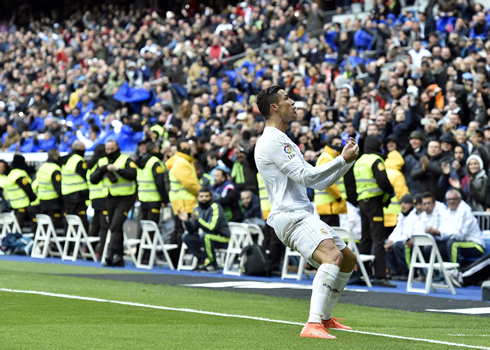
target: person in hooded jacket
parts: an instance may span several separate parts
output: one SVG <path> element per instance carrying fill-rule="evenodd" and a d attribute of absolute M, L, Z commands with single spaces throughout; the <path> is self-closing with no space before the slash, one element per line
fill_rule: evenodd
<path fill-rule="evenodd" d="M 388 287 L 397 287 L 388 281 L 386 274 L 386 253 L 384 247 L 385 235 L 383 207 L 388 205 L 393 192 L 393 188 L 388 178 L 384 161 L 385 157 L 382 153 L 382 144 L 378 137 L 373 135 L 366 136 L 364 144 L 364 153 L 356 162 L 354 166 L 354 174 L 355 178 L 362 223 L 362 236 L 359 249 L 361 254 L 371 254 L 371 250 L 375 257 L 374 268 L 375 272 L 373 285 Z"/>
<path fill-rule="evenodd" d="M 462 197 L 470 206 L 473 211 L 484 211 L 485 199 L 485 195 L 487 184 L 487 174 L 483 167 L 483 160 L 477 155 L 471 155 L 466 162 L 466 175 L 462 178 L 460 180 L 449 177 L 449 182 L 453 188 L 457 190 L 461 193 Z"/>
<path fill-rule="evenodd" d="M 140 159 L 136 163 L 138 167 L 137 171 L 138 197 L 141 203 L 141 211 L 139 217 L 140 220 L 149 220 L 154 222 L 158 225 L 160 217 L 160 208 L 168 204 L 169 200 L 168 193 L 165 186 L 165 181 L 164 177 L 165 169 L 162 162 L 163 156 L 154 142 L 147 142 L 146 147 L 147 153 Z M 145 250 L 143 258 L 144 262 L 148 261 L 150 254 L 150 250 Z M 142 236 L 141 226 L 138 231 L 138 239 Z M 152 231 L 150 235 L 153 240 L 153 233 Z"/>
<path fill-rule="evenodd" d="M 383 209 L 384 215 L 385 236 L 388 237 L 394 229 L 397 223 L 398 214 L 402 212 L 402 209 L 400 201 L 403 196 L 409 193 L 405 178 L 401 170 L 405 162 L 402 156 L 396 149 L 396 143 L 388 141 L 387 144 L 387 151 L 389 152 L 385 161 L 386 171 L 390 182 L 394 190 L 394 196 L 391 198 L 389 206 Z"/>
<path fill-rule="evenodd" d="M 89 234 L 89 236 L 98 236 L 100 240 L 96 248 L 96 255 L 101 256 L 104 248 L 108 229 L 110 228 L 107 219 L 108 212 L 107 209 L 107 202 L 108 190 L 103 183 L 93 184 L 90 180 L 92 173 L 94 173 L 97 168 L 97 164 L 101 158 L 106 157 L 105 144 L 100 144 L 95 147 L 93 155 L 91 159 L 87 163 L 88 170 L 87 171 L 87 181 L 89 189 L 89 196 L 94 213 L 91 223 Z"/>
<path fill-rule="evenodd" d="M 183 230 L 182 222 L 178 215 L 178 211 L 185 212 L 189 217 L 197 203 L 197 195 L 200 188 L 201 188 L 194 165 L 195 160 L 191 153 L 190 143 L 186 140 L 181 140 L 178 144 L 176 153 L 164 163 L 169 173 L 170 185 L 169 199 L 175 216 L 175 229 L 172 235 L 171 242 L 179 245 L 179 249 L 173 250 L 169 253 L 173 263 L 178 264 L 178 256 L 180 249 Z"/>
<path fill-rule="evenodd" d="M 347 194 L 343 177 L 337 183 L 321 191 L 319 190 L 315 190 L 314 201 L 321 220 L 330 226 L 339 227 L 340 223 L 339 214 L 347 214 Z M 342 150 L 342 140 L 340 136 L 330 136 L 326 141 L 323 153 L 317 158 L 316 166 L 328 163 L 340 154 Z"/>

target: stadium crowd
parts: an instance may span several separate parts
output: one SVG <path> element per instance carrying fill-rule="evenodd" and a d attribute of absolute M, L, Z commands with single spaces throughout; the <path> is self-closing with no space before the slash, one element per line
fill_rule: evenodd
<path fill-rule="evenodd" d="M 79 10 L 67 16 L 54 12 L 45 18 L 25 14 L 0 29 L 0 149 L 4 152 L 28 153 L 58 150 L 63 155 L 49 158 L 63 168 L 73 153 L 84 157 L 84 151 L 95 151 L 98 145 L 105 145 L 90 163 L 84 177 L 90 187 L 98 167 L 111 167 L 96 162 L 106 156 L 108 140 L 118 141 L 114 147 L 131 156 L 127 164 L 144 170 L 150 154 L 156 156 L 165 168 L 166 188 L 157 201 L 164 205 L 172 204 L 179 232 L 183 213 L 192 214 L 202 188 L 211 190 L 211 200 L 220 204 L 219 215 L 226 215 L 226 220 L 258 222 L 266 231 L 277 269 L 283 248 L 264 221 L 270 209 L 253 157 L 255 144 L 266 126 L 254 100 L 258 92 L 273 85 L 281 85 L 296 103 L 297 121 L 291 123 L 286 134 L 298 145 L 306 162 L 314 166 L 335 157 L 350 136 L 355 138 L 364 154 L 376 154 L 388 183 L 380 187 L 386 214 L 379 220 L 386 228 L 381 236 L 364 242 L 364 248 L 394 252 L 389 240 L 408 245 L 406 237 L 396 227 L 403 217 L 426 211 L 423 199 L 432 198 L 441 212 L 440 226 L 456 211 L 461 217 L 469 211 L 490 211 L 490 183 L 487 179 L 490 165 L 490 11 L 470 0 L 430 1 L 422 12 L 402 7 L 399 0 L 373 0 L 373 10 L 365 16 L 337 22 L 314 1 L 244 1 L 237 5 L 201 6 L 192 1 L 180 12 L 105 3 L 86 11 Z M 344 177 L 344 182 L 324 191 L 307 190 L 322 217 L 330 224 L 347 226 L 361 238 L 361 216 L 357 207 L 369 198 L 361 197 L 355 168 Z M 470 250 L 472 256 L 482 256 L 485 248 L 479 228 L 472 233 L 442 231 L 439 225 L 419 229 L 447 240 L 472 241 L 476 246 L 460 248 L 455 256 L 450 245 L 444 247 L 447 260 L 460 260 L 461 251 Z M 187 189 L 188 197 L 171 200 L 177 183 Z M 17 163 L 10 167 L 25 169 L 34 180 L 37 170 Z M 198 253 L 200 265 L 211 256 Z M 394 273 L 404 277 L 406 271 L 391 267 Z M 350 10 L 342 1 L 338 13 Z M 362 236 L 371 229 L 362 222 Z M 462 199 L 460 206 L 454 207 L 455 197 Z M 180 243 L 181 231 L 172 238 Z M 206 222 L 201 228 L 213 230 Z M 3 176 L 8 164 L 0 167 Z M 404 202 L 416 207 L 405 209 Z M 128 175 L 127 181 L 139 181 Z M 33 202 L 37 195 L 28 193 Z M 400 237 L 389 236 L 393 230 Z M 59 190 L 60 200 L 66 196 Z"/>

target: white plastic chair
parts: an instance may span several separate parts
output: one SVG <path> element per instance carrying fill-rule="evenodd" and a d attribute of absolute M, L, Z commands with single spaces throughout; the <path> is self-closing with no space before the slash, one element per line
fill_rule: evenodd
<path fill-rule="evenodd" d="M 242 224 L 247 226 L 249 231 L 253 238 L 254 235 L 257 235 L 257 244 L 261 247 L 264 239 L 264 235 L 262 230 L 259 225 L 250 223 L 244 223 Z"/>
<path fill-rule="evenodd" d="M 349 230 L 343 228 L 337 227 L 331 227 L 347 244 L 347 245 L 351 250 L 357 257 L 357 264 L 362 276 L 363 276 L 365 282 L 368 287 L 373 287 L 369 277 L 364 265 L 365 262 L 371 261 L 371 262 L 375 260 L 375 255 L 360 254 L 353 235 Z"/>
<path fill-rule="evenodd" d="M 90 237 L 88 236 L 82 221 L 80 217 L 76 215 L 66 215 L 66 220 L 68 225 L 62 257 L 62 260 L 67 260 L 76 261 L 79 253 L 85 261 L 88 256 L 94 261 L 98 261 L 92 244 L 99 241 L 99 237 Z M 81 244 L 86 244 L 89 252 L 87 253 L 83 252 L 81 248 Z M 70 243 L 74 243 L 74 248 L 70 256 L 69 252 Z"/>
<path fill-rule="evenodd" d="M 299 252 L 297 252 L 286 246 L 282 270 L 281 279 L 295 279 L 299 281 L 301 280 L 304 272 L 305 259 L 303 257 Z M 289 263 L 289 258 L 294 257 L 299 259 L 298 267 L 296 272 L 288 272 L 290 266 Z"/>
<path fill-rule="evenodd" d="M 128 237 L 125 231 L 123 231 L 123 245 L 129 255 L 129 258 L 136 267 L 137 263 L 137 260 L 133 250 L 139 244 L 141 240 L 136 238 L 128 238 Z M 101 260 L 103 263 L 106 261 L 106 257 L 109 245 L 111 238 L 111 233 L 110 228 L 107 232 L 107 236 Z M 127 261 L 128 259 L 126 255 L 124 255 L 124 259 Z"/>
<path fill-rule="evenodd" d="M 180 271 L 189 270 L 193 270 L 197 267 L 198 261 L 197 257 L 196 257 L 189 252 L 187 252 L 188 248 L 186 244 L 183 241 L 182 244 L 178 262 L 177 270 Z M 191 262 L 191 264 L 186 264 L 185 254 L 186 255 L 192 255 Z"/>
<path fill-rule="evenodd" d="M 58 237 L 55 229 L 51 219 L 48 215 L 42 214 L 37 214 L 36 217 L 37 224 L 37 228 L 34 239 L 33 244 L 33 249 L 30 257 L 37 258 L 46 258 L 48 254 L 51 256 L 62 256 L 63 250 L 61 245 L 66 239 L 66 237 Z M 56 246 L 58 252 L 56 253 L 51 250 L 50 243 L 54 243 Z M 42 242 L 43 244 L 42 250 L 39 253 L 39 247 Z"/>
<path fill-rule="evenodd" d="M 235 270 L 234 268 L 235 258 L 240 255 L 244 247 L 248 246 L 253 244 L 253 240 L 251 235 L 247 224 L 238 223 L 230 222 L 228 225 L 231 233 L 225 255 L 225 259 L 223 269 L 223 275 L 229 275 L 240 276 L 242 272 L 239 266 Z"/>
<path fill-rule="evenodd" d="M 4 237 L 9 233 L 17 233 L 15 232 L 22 234 L 22 231 L 16 217 L 15 216 L 14 212 L 9 212 L 7 213 L 1 213 L 0 216 L 0 225 L 2 225 L 2 230 L 0 236 L 0 240 Z"/>
<path fill-rule="evenodd" d="M 146 269 L 152 269 L 156 259 L 156 251 L 162 251 L 169 266 L 171 270 L 175 269 L 171 260 L 168 254 L 168 250 L 177 249 L 179 245 L 175 244 L 165 244 L 163 241 L 162 236 L 159 229 L 157 225 L 154 221 L 146 220 L 141 220 L 140 223 L 142 230 L 142 234 L 137 260 L 136 267 Z M 142 264 L 142 259 L 144 254 L 144 250 L 150 250 L 150 256 L 149 260 L 147 264 Z M 150 232 L 154 232 L 153 240 L 151 239 Z"/>
<path fill-rule="evenodd" d="M 433 236 L 426 234 L 412 234 L 413 249 L 409 275 L 407 283 L 407 292 L 415 292 L 429 294 L 431 286 L 434 292 L 436 292 L 436 288 L 443 289 L 449 289 L 453 295 L 456 294 L 451 280 L 447 271 L 447 269 L 452 269 L 460 267 L 458 263 L 444 262 L 441 256 L 435 240 Z M 415 268 L 424 268 L 428 270 L 424 288 L 416 288 L 412 287 L 415 270 Z M 445 283 L 433 283 L 433 274 L 434 270 L 439 270 L 443 275 Z M 429 262 L 426 263 L 420 248 L 426 246 L 432 246 Z"/>

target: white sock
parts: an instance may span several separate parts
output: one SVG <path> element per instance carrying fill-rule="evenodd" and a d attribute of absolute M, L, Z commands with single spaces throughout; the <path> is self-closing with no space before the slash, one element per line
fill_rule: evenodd
<path fill-rule="evenodd" d="M 322 264 L 318 269 L 312 285 L 312 292 L 309 317 L 308 322 L 311 323 L 321 323 L 321 319 L 325 308 L 332 294 L 333 287 L 340 270 L 338 266 L 331 264 Z"/>
<path fill-rule="evenodd" d="M 333 286 L 333 291 L 328 302 L 326 304 L 323 314 L 323 319 L 328 320 L 332 318 L 332 312 L 342 293 L 349 279 L 353 272 L 353 271 L 347 273 L 343 272 L 339 272 L 337 277 Z"/>

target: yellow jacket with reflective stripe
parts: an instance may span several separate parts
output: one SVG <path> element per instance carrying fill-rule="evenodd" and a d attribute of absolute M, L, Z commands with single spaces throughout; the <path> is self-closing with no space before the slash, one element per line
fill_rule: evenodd
<path fill-rule="evenodd" d="M 372 170 L 372 166 L 376 160 L 381 160 L 384 166 L 384 160 L 379 156 L 375 154 L 364 154 L 358 159 L 354 165 L 354 174 L 356 181 L 356 189 L 358 197 L 358 201 L 375 197 L 383 195 L 384 193 L 378 185 L 375 177 Z"/>
<path fill-rule="evenodd" d="M 314 200 L 319 215 L 331 215 L 346 214 L 347 212 L 346 200 L 347 196 L 343 179 L 342 177 L 337 183 L 322 191 L 318 190 L 313 191 L 315 192 Z M 336 151 L 325 145 L 324 151 L 317 160 L 316 165 L 317 166 L 328 163 L 335 159 L 332 154 Z"/>
<path fill-rule="evenodd" d="M 117 177 L 117 181 L 114 183 L 111 182 L 108 177 L 104 177 L 104 185 L 108 188 L 108 192 L 111 196 L 116 197 L 127 196 L 135 194 L 136 190 L 136 181 L 128 180 L 118 175 L 116 171 L 114 174 Z M 124 169 L 126 167 L 126 163 L 129 158 L 126 154 L 121 154 L 112 165 L 120 169 Z M 98 161 L 99 166 L 108 165 L 108 160 L 106 164 L 107 157 L 103 157 Z"/>
<path fill-rule="evenodd" d="M 194 158 L 191 156 L 177 151 L 176 154 L 166 161 L 165 165 L 169 172 L 170 186 L 169 198 L 175 215 L 180 210 L 191 214 L 197 203 L 197 193 L 201 187 L 193 164 Z"/>
<path fill-rule="evenodd" d="M 10 204 L 13 209 L 25 208 L 30 205 L 30 200 L 27 194 L 16 182 L 19 178 L 24 177 L 30 182 L 30 178 L 25 170 L 17 169 L 12 169 L 8 176 L 2 176 L 0 179 L 0 187 L 2 187 L 4 191 L 6 199 L 8 199 Z"/>
<path fill-rule="evenodd" d="M 398 214 L 401 212 L 400 200 L 404 195 L 409 193 L 409 190 L 406 184 L 405 178 L 403 174 L 399 171 L 394 169 L 387 168 L 386 171 L 391 184 L 394 188 L 395 194 L 391 199 L 390 205 L 386 208 L 383 209 L 384 213 L 384 223 L 385 227 L 392 227 L 396 226 Z"/>
<path fill-rule="evenodd" d="M 43 200 L 50 200 L 55 199 L 59 197 L 52 182 L 52 176 L 55 171 L 60 171 L 61 173 L 61 169 L 56 163 L 46 162 L 39 168 L 36 174 L 36 180 L 38 181 L 37 192 L 36 192 L 38 199 Z"/>
<path fill-rule="evenodd" d="M 267 219 L 272 207 L 271 203 L 270 203 L 265 185 L 261 177 L 260 173 L 257 173 L 257 179 L 259 191 L 260 203 L 261 209 L 263 216 L 264 220 L 266 220 Z"/>
<path fill-rule="evenodd" d="M 101 198 L 106 198 L 108 195 L 108 188 L 105 181 L 101 181 L 97 184 L 93 184 L 90 180 L 92 173 L 94 173 L 97 168 L 97 166 L 101 166 L 108 165 L 108 161 L 107 156 L 99 160 L 92 168 L 87 171 L 87 177 L 86 175 L 88 185 L 89 193 L 89 199 L 91 200 Z"/>
<path fill-rule="evenodd" d="M 160 193 L 158 191 L 153 174 L 152 170 L 155 163 L 158 163 L 163 170 L 163 164 L 157 157 L 153 156 L 146 162 L 144 169 L 137 168 L 138 197 L 141 202 L 161 202 L 162 200 Z"/>
<path fill-rule="evenodd" d="M 76 174 L 76 169 L 77 165 L 80 161 L 84 161 L 84 158 L 77 154 L 73 154 L 61 168 L 61 173 L 62 177 L 61 182 L 61 187 L 62 195 L 65 195 L 89 189 L 88 188 L 87 180 L 77 173 Z"/>

